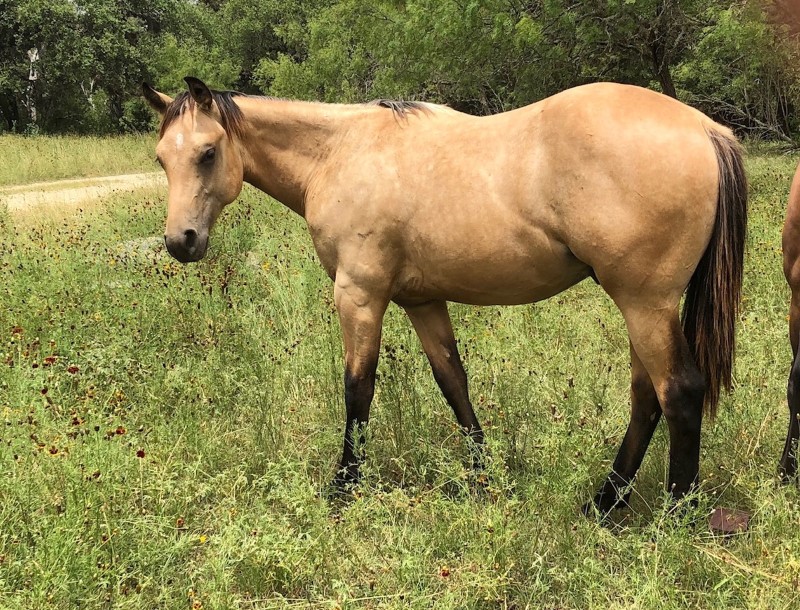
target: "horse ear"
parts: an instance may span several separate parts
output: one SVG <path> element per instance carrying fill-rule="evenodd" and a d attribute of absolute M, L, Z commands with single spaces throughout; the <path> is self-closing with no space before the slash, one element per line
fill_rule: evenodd
<path fill-rule="evenodd" d="M 142 86 L 142 92 L 144 97 L 152 108 L 161 115 L 163 115 L 168 107 L 173 101 L 173 99 L 157 91 L 147 83 L 143 81 Z"/>
<path fill-rule="evenodd" d="M 200 80 L 190 76 L 188 76 L 184 79 L 188 86 L 189 93 L 202 110 L 207 111 L 211 109 L 213 98 L 210 89 Z"/>

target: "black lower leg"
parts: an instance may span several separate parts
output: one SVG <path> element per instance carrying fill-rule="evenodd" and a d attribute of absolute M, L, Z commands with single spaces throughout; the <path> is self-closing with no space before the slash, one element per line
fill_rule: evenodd
<path fill-rule="evenodd" d="M 800 358 L 795 354 L 789 378 L 787 390 L 787 398 L 790 414 L 790 418 L 785 445 L 779 464 L 779 473 L 786 482 L 797 474 L 797 463 L 799 447 L 797 442 L 800 437 Z"/>
<path fill-rule="evenodd" d="M 347 371 L 345 375 L 345 392 L 346 420 L 342 456 L 334 483 L 338 486 L 357 482 L 360 474 L 360 465 L 363 460 L 363 452 L 362 448 L 363 432 L 368 422 L 370 406 L 374 393 L 375 375 L 374 368 L 363 374 L 357 375 Z"/>
<path fill-rule="evenodd" d="M 698 482 L 699 470 L 700 439 L 705 389 L 705 383 L 699 371 L 692 367 L 682 375 L 672 379 L 665 396 L 664 413 L 669 427 L 670 439 L 670 460 L 668 488 L 675 500 L 679 500 L 695 488 Z"/>
<path fill-rule="evenodd" d="M 607 513 L 613 509 L 627 504 L 631 493 L 630 487 L 640 466 L 661 415 L 661 409 L 650 378 L 643 372 L 633 379 L 631 389 L 631 420 L 609 475 L 594 497 L 593 504 L 600 513 Z M 587 504 L 586 511 L 590 510 L 591 506 Z"/>
<path fill-rule="evenodd" d="M 483 468 L 484 433 L 476 416 L 469 397 L 467 376 L 460 359 L 456 344 L 452 344 L 445 346 L 448 356 L 443 362 L 430 360 L 434 377 L 443 395 L 453 411 L 461 430 L 467 439 L 472 457 L 472 464 L 474 469 L 479 470 Z"/>
<path fill-rule="evenodd" d="M 622 444 L 613 465 L 611 472 L 596 494 L 594 500 L 595 507 L 602 513 L 627 505 L 631 494 L 631 486 L 660 417 L 660 411 L 653 413 L 653 418 L 645 421 L 631 421 Z"/>

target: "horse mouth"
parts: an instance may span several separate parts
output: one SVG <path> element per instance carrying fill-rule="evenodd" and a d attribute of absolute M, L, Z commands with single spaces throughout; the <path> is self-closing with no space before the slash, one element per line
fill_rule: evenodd
<path fill-rule="evenodd" d="M 196 262 L 202 259 L 205 255 L 208 243 L 208 235 L 199 235 L 194 229 L 189 229 L 178 235 L 164 235 L 166 249 L 172 257 L 182 263 L 187 263 Z"/>

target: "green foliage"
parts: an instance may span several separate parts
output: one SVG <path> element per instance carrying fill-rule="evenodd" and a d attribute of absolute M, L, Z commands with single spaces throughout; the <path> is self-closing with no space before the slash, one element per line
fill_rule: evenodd
<path fill-rule="evenodd" d="M 3 19 L 10 32 L 7 40 L 10 46 L 2 50 L 6 62 L 5 91 L 0 91 L 7 99 L 1 108 L 10 127 L 15 120 L 32 122 L 49 131 L 89 131 L 102 132 L 141 127 L 130 122 L 134 116 L 129 113 L 125 123 L 125 104 L 143 78 L 149 56 L 147 52 L 159 31 L 173 26 L 170 20 L 177 0 L 128 0 L 119 2 L 108 0 L 5 0 Z M 29 82 L 28 49 L 37 49 L 39 58 L 33 65 L 39 79 Z M 9 96 L 24 97 L 12 103 L 7 100 Z M 26 112 L 18 111 L 22 105 Z"/>
<path fill-rule="evenodd" d="M 308 57 L 300 63 L 285 55 L 261 62 L 257 74 L 263 84 L 278 94 L 307 98 L 354 101 L 378 97 L 419 97 L 450 104 L 457 108 L 482 113 L 498 111 L 533 101 L 557 90 L 560 84 L 547 77 L 545 65 L 535 66 L 534 60 L 557 63 L 566 60 L 558 51 L 554 52 L 542 30 L 542 24 L 526 13 L 509 9 L 509 3 L 501 0 L 464 3 L 453 0 L 412 0 L 402 3 L 380 0 L 359 1 L 349 0 L 330 6 L 309 23 L 307 39 Z"/>
<path fill-rule="evenodd" d="M 236 59 L 239 73 L 236 85 L 246 92 L 258 90 L 258 83 L 254 82 L 253 75 L 261 62 L 274 60 L 283 55 L 299 61 L 306 56 L 304 37 L 309 16 L 317 13 L 321 9 L 333 3 L 331 0 L 229 0 L 221 6 L 218 17 L 221 28 L 226 34 L 220 40 L 220 47 L 225 54 Z"/>
<path fill-rule="evenodd" d="M 787 2 L 764 3 L 759 0 L 585 0 L 205 0 L 3 0 L 0 15 L 0 109 L 5 129 L 24 131 L 132 131 L 150 128 L 154 120 L 139 97 L 139 83 L 145 79 L 171 94 L 183 88 L 184 75 L 200 76 L 214 87 L 331 102 L 357 102 L 380 97 L 418 98 L 445 103 L 464 111 L 480 114 L 498 112 L 534 102 L 565 88 L 603 79 L 652 87 L 696 105 L 742 132 L 787 140 L 797 127 L 794 110 L 798 103 L 799 30 L 780 26 L 790 13 Z M 38 80 L 29 87 L 27 50 L 39 48 Z"/>
<path fill-rule="evenodd" d="M 766 22 L 764 14 L 753 5 L 732 7 L 719 12 L 713 27 L 706 27 L 699 38 L 695 54 L 681 65 L 676 78 L 687 99 L 727 123 L 752 133 L 783 137 L 797 129 L 797 120 L 794 111 L 800 101 L 800 49 L 781 36 L 782 32 Z"/>
<path fill-rule="evenodd" d="M 776 45 L 776 31 L 756 4 L 741 6 L 719 1 L 689 0 L 665 3 L 660 0 L 595 0 L 579 3 L 556 0 L 533 2 L 434 0 L 341 0 L 320 9 L 310 20 L 300 44 L 306 53 L 272 53 L 260 60 L 254 76 L 261 89 L 284 96 L 331 101 L 357 101 L 379 97 L 411 97 L 446 103 L 458 109 L 481 114 L 501 111 L 536 101 L 559 90 L 595 80 L 611 80 L 649 86 L 700 104 L 709 94 L 752 118 L 747 124 L 713 107 L 714 115 L 749 132 L 761 124 L 784 137 L 792 126 L 787 122 L 798 76 L 787 57 L 791 44 Z"/>

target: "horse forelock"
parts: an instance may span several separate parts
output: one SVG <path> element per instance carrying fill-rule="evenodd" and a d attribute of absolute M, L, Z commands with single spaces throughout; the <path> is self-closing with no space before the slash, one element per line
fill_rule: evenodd
<path fill-rule="evenodd" d="M 243 115 L 241 110 L 233 99 L 244 94 L 233 91 L 212 91 L 212 97 L 220 114 L 220 123 L 228 136 L 242 137 L 242 129 Z M 189 93 L 185 91 L 176 96 L 164 113 L 159 131 L 159 138 L 163 137 L 169 126 L 181 117 L 187 110 L 191 112 L 195 109 L 196 103 Z"/>

